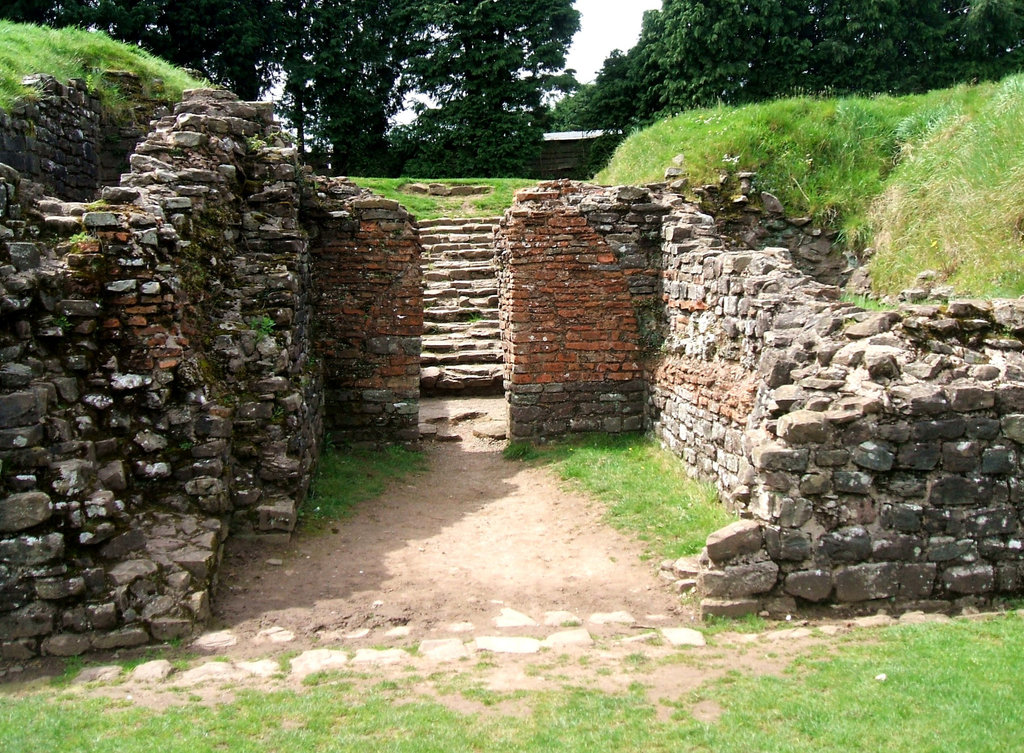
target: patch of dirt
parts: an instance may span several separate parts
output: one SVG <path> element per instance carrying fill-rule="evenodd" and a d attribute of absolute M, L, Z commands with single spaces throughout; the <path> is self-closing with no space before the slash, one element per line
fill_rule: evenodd
<path fill-rule="evenodd" d="M 549 471 L 502 458 L 503 443 L 481 439 L 472 433 L 476 423 L 493 421 L 504 408 L 504 399 L 480 398 L 461 401 L 432 401 L 423 411 L 434 423 L 446 422 L 446 434 L 458 433 L 462 441 L 426 444 L 429 471 L 396 484 L 378 500 L 361 505 L 355 514 L 333 527 L 337 534 L 297 535 L 286 547 L 270 547 L 253 539 L 230 542 L 215 602 L 215 626 L 252 639 L 261 629 L 276 626 L 295 632 L 294 650 L 370 628 L 373 644 L 403 644 L 381 634 L 391 628 L 407 625 L 411 641 L 454 635 L 449 626 L 471 622 L 477 635 L 494 633 L 493 617 L 505 606 L 543 621 L 544 612 L 569 611 L 584 620 L 592 613 L 627 611 L 643 623 L 651 615 L 671 615 L 674 622 L 690 620 L 677 599 L 658 578 L 653 564 L 640 561 L 640 544 L 603 524 L 601 504 L 566 489 Z M 517 628 L 516 635 L 546 635 L 552 628 Z M 243 640 L 230 654 L 245 653 L 252 644 Z"/>

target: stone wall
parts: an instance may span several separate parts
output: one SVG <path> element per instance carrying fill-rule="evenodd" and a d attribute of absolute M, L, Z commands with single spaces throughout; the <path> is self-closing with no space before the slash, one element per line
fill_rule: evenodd
<path fill-rule="evenodd" d="M 708 614 L 773 613 L 937 609 L 978 605 L 1024 591 L 1024 491 L 1020 483 L 1024 429 L 1024 301 L 954 301 L 872 313 L 840 300 L 840 289 L 809 279 L 796 267 L 787 248 L 753 250 L 735 246 L 710 217 L 672 195 L 559 183 L 524 192 L 507 216 L 500 235 L 504 331 L 514 438 L 543 438 L 575 430 L 622 430 L 626 422 L 591 420 L 612 403 L 642 424 L 630 396 L 614 392 L 612 374 L 623 374 L 648 395 L 645 417 L 661 440 L 698 475 L 714 481 L 743 522 L 710 537 L 699 580 Z M 657 281 L 650 283 L 651 249 L 635 243 L 658 231 Z M 638 232 L 622 247 L 618 235 L 631 222 Z M 646 250 L 625 264 L 626 249 Z M 641 320 L 654 299 L 657 314 Z M 602 203 L 618 215 L 589 209 Z M 643 205 L 626 211 L 627 199 Z"/>
<path fill-rule="evenodd" d="M 0 219 L 8 239 L 0 250 L 0 353 L 0 653 L 7 659 L 40 653 L 73 654 L 183 636 L 206 619 L 224 538 L 228 532 L 290 532 L 319 451 L 322 385 L 310 352 L 310 272 L 305 231 L 299 226 L 300 176 L 295 151 L 280 139 L 269 105 L 238 102 L 229 92 L 192 91 L 172 114 L 159 120 L 131 158 L 132 171 L 101 194 L 107 206 L 40 226 L 22 219 L 34 212 L 21 204 L 18 174 L 5 167 L 2 186 L 6 200 Z"/>
<path fill-rule="evenodd" d="M 19 102 L 7 113 L 0 111 L 0 161 L 18 170 L 24 180 L 38 183 L 44 191 L 70 200 L 87 201 L 95 199 L 100 186 L 116 182 L 119 173 L 127 168 L 127 158 L 136 144 L 145 134 L 145 124 L 163 104 L 142 98 L 139 78 L 127 73 L 109 73 L 125 97 L 137 103 L 136 110 L 116 114 L 103 107 L 81 79 L 62 84 L 51 76 L 37 75 L 27 77 L 23 82 L 39 91 L 36 98 Z"/>
<path fill-rule="evenodd" d="M 420 266 L 421 248 L 418 233 L 408 213 L 396 202 L 377 197 L 342 179 L 317 179 L 314 198 L 307 205 L 305 212 L 316 232 L 312 249 L 317 313 L 315 342 L 322 358 L 326 393 L 326 429 L 334 439 L 347 443 L 369 445 L 418 442 L 421 337 L 423 332 L 423 291 Z"/>

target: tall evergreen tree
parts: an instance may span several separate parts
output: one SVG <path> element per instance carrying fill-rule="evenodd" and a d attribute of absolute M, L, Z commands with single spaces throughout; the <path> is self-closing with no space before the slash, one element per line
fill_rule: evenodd
<path fill-rule="evenodd" d="M 417 120 L 405 133 L 413 153 L 406 167 L 407 174 L 459 176 L 481 175 L 502 176 L 521 174 L 539 149 L 542 138 L 543 100 L 547 93 L 573 85 L 571 79 L 563 74 L 567 47 L 579 26 L 579 14 L 568 0 L 417 0 L 411 19 L 415 31 L 407 67 L 411 87 L 430 98 L 431 104 L 421 106 Z"/>

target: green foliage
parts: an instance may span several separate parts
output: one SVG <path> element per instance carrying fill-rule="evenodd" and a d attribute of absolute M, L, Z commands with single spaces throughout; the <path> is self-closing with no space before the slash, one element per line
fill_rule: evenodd
<path fill-rule="evenodd" d="M 532 446 L 522 443 L 510 445 L 505 456 L 510 459 L 533 460 L 552 463 L 563 479 L 573 482 L 608 505 L 607 519 L 615 527 L 632 532 L 645 543 L 651 555 L 661 558 L 674 558 L 699 552 L 704 545 L 707 535 L 734 520 L 720 504 L 714 485 L 696 481 L 687 476 L 679 460 L 658 446 L 652 438 L 635 435 L 591 435 L 550 445 Z"/>
<path fill-rule="evenodd" d="M 25 76 L 35 73 L 46 73 L 62 81 L 77 78 L 88 80 L 94 88 L 95 93 L 108 102 L 117 96 L 117 91 L 98 74 L 110 70 L 131 71 L 141 76 L 146 95 L 173 101 L 179 100 L 183 89 L 202 86 L 203 82 L 139 49 L 116 42 L 104 34 L 69 28 L 58 30 L 0 20 L 0 109 L 8 110 L 17 98 L 34 95 L 20 83 Z M 163 82 L 159 90 L 154 83 L 158 81 Z"/>
<path fill-rule="evenodd" d="M 910 286 L 918 272 L 925 268 L 939 272 L 939 280 L 952 285 L 963 294 L 1013 297 L 1024 296 L 1024 198 L 1019 188 L 1024 178 L 1024 140 L 1020 139 L 1024 116 L 1024 74 L 1008 78 L 996 87 L 985 87 L 989 95 L 975 112 L 953 110 L 933 112 L 913 124 L 919 135 L 906 146 L 882 196 L 871 207 L 872 244 L 877 248 L 871 263 L 872 284 L 881 292 L 896 292 Z"/>
<path fill-rule="evenodd" d="M 336 520 L 351 514 L 357 504 L 375 498 L 384 492 L 389 485 L 411 474 L 422 472 L 426 469 L 426 459 L 422 453 L 411 451 L 401 447 L 392 447 L 381 451 L 354 450 L 325 448 L 313 484 L 311 493 L 300 512 L 304 526 L 310 530 L 317 530 L 329 521 Z"/>
<path fill-rule="evenodd" d="M 853 0 L 849 2 L 809 4 L 800 0 L 665 0 L 661 10 L 646 12 L 639 43 L 625 55 L 617 51 L 610 55 L 589 99 L 585 120 L 609 118 L 615 128 L 626 130 L 653 122 L 659 115 L 722 103 L 740 104 L 805 93 L 820 94 L 918 93 L 963 82 L 997 79 L 1024 67 L 1024 3 L 1020 0 L 975 0 L 963 3 L 946 0 Z"/>
<path fill-rule="evenodd" d="M 274 320 L 268 316 L 263 315 L 261 316 L 252 318 L 248 323 L 248 327 L 256 332 L 259 339 L 267 337 L 273 332 L 275 325 Z"/>
<path fill-rule="evenodd" d="M 413 90 L 433 100 L 431 105 L 420 103 L 415 123 L 395 131 L 393 142 L 405 158 L 404 173 L 463 177 L 477 175 L 508 177 L 525 174 L 531 159 L 539 152 L 542 136 L 543 99 L 546 93 L 571 86 L 572 80 L 562 74 L 567 46 L 579 27 L 579 16 L 571 0 L 423 0 L 413 3 L 412 21 L 416 32 L 407 63 Z"/>
<path fill-rule="evenodd" d="M 515 191 L 533 185 L 536 181 L 521 179 L 459 179 L 439 181 L 433 179 L 389 178 L 352 178 L 357 184 L 387 198 L 401 202 L 417 219 L 424 220 L 445 217 L 492 217 L 502 215 L 512 204 Z M 476 196 L 451 197 L 416 194 L 403 189 L 410 184 L 420 182 L 442 182 L 448 185 L 488 185 L 493 189 L 490 193 Z"/>

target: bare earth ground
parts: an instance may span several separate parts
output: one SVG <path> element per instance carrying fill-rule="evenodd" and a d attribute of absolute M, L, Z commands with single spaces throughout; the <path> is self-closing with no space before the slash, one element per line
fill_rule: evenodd
<path fill-rule="evenodd" d="M 759 634 L 718 633 L 704 646 L 675 646 L 669 628 L 700 627 L 694 612 L 657 576 L 656 563 L 642 561 L 639 543 L 602 523 L 603 505 L 568 489 L 547 470 L 502 458 L 503 441 L 488 438 L 502 422 L 504 400 L 477 399 L 462 401 L 427 401 L 420 416 L 436 439 L 425 446 L 430 470 L 395 484 L 380 498 L 360 505 L 354 514 L 317 535 L 298 534 L 285 546 L 243 539 L 231 542 L 222 568 L 210 632 L 187 646 L 141 649 L 91 657 L 75 688 L 156 707 L 196 701 L 211 703 L 229 702 L 240 688 L 302 689 L 304 676 L 295 666 L 316 650 L 344 664 L 344 680 L 366 689 L 388 679 L 409 681 L 413 691 L 465 712 L 520 713 L 515 700 L 487 706 L 452 688 L 481 688 L 501 692 L 581 687 L 615 693 L 640 682 L 665 718 L 680 704 L 698 719 L 712 721 L 720 712 L 713 703 L 686 698 L 704 683 L 733 670 L 755 673 L 779 672 L 796 655 L 833 649 L 832 636 L 849 628 L 847 624 L 781 624 Z M 104 662 L 132 659 L 177 659 L 180 670 L 156 681 L 125 673 L 100 685 L 85 682 L 102 676 Z M 63 660 L 47 659 L 0 671 L 0 691 L 27 692 L 63 669 Z M 493 647 L 493 639 L 525 642 L 524 654 Z M 887 624 L 890 617 L 858 619 L 857 624 Z"/>
<path fill-rule="evenodd" d="M 544 469 L 502 458 L 502 442 L 475 437 L 472 430 L 505 408 L 502 398 L 429 404 L 423 412 L 426 419 L 447 407 L 456 415 L 441 424 L 442 437 L 460 436 L 462 440 L 427 443 L 428 471 L 394 486 L 383 498 L 365 504 L 326 534 L 295 537 L 289 546 L 274 551 L 254 542 L 234 542 L 224 563 L 215 610 L 217 624 L 242 636 L 254 636 L 259 630 L 276 625 L 294 632 L 303 645 L 369 627 L 368 646 L 391 642 L 380 631 L 408 625 L 412 639 L 439 638 L 472 631 L 452 631 L 450 626 L 472 623 L 477 634 L 494 630 L 493 620 L 504 606 L 529 615 L 540 623 L 545 612 L 567 611 L 584 620 L 593 613 L 627 611 L 642 624 L 688 621 L 678 600 L 657 577 L 653 563 L 641 562 L 639 544 L 602 523 L 602 505 L 569 490 Z M 518 630 L 516 635 L 544 635 L 551 630 Z M 480 419 L 457 420 L 460 416 L 480 414 Z"/>

